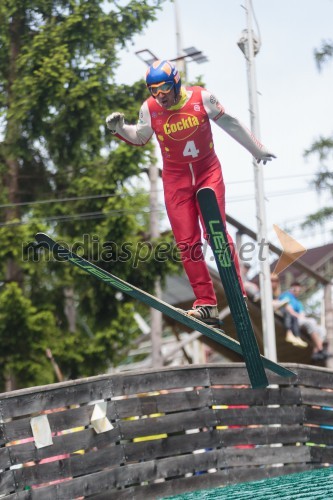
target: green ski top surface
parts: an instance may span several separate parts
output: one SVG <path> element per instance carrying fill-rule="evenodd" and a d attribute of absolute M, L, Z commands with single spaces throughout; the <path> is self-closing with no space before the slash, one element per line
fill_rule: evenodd
<path fill-rule="evenodd" d="M 46 234 L 42 233 L 37 233 L 35 237 L 38 245 L 48 249 L 57 256 L 69 262 L 114 288 L 154 308 L 190 328 L 201 333 L 225 347 L 241 355 L 243 355 L 240 343 L 225 334 L 225 333 L 189 316 L 185 313 L 148 293 L 134 286 L 79 256 L 67 248 L 59 244 Z M 294 377 L 295 373 L 288 369 L 262 356 L 263 363 L 266 368 L 283 377 Z"/>
<path fill-rule="evenodd" d="M 240 285 L 235 266 L 234 260 L 228 240 L 226 229 L 222 219 L 215 192 L 212 188 L 206 187 L 198 190 L 197 197 L 209 242 L 212 249 L 218 270 L 236 329 L 249 377 L 253 387 L 264 387 L 268 385 L 268 381 L 251 321 L 247 307 Z"/>

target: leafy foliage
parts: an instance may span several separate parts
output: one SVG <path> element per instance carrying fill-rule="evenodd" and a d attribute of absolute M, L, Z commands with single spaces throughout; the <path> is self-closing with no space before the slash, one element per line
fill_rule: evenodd
<path fill-rule="evenodd" d="M 333 57 L 333 41 L 331 40 L 323 40 L 320 48 L 314 50 L 314 54 L 316 63 L 319 71 L 320 70 L 321 70 L 323 65 Z"/>
<path fill-rule="evenodd" d="M 333 196 L 333 172 L 332 168 L 333 152 L 333 137 L 325 137 L 321 136 L 311 144 L 311 145 L 304 153 L 304 157 L 307 158 L 314 155 L 318 158 L 319 167 L 315 177 L 311 184 L 319 193 L 324 190 L 330 193 L 330 200 Z M 333 205 L 321 209 L 310 215 L 304 221 L 301 226 L 303 229 L 316 226 L 332 219 L 333 213 Z M 323 41 L 321 48 L 315 50 L 315 58 L 319 69 L 321 69 L 323 64 L 325 63 L 333 57 L 333 41 Z"/>
<path fill-rule="evenodd" d="M 2 290 L 0 296 L 0 340 L 1 344 L 0 365 L 1 370 L 0 389 L 4 388 L 5 380 L 15 373 L 17 385 L 45 384 L 53 381 L 52 367 L 50 367 L 44 354 L 47 347 L 52 347 L 50 342 L 54 342 L 54 335 L 60 333 L 55 324 L 54 318 L 51 312 L 34 307 L 30 299 L 24 297 L 23 292 L 16 283 L 8 283 Z"/>
<path fill-rule="evenodd" d="M 132 186 L 132 180 L 142 176 L 150 162 L 154 161 L 152 147 L 134 148 L 113 139 L 104 125 L 106 116 L 114 110 L 124 111 L 129 122 L 136 121 L 140 103 L 148 97 L 144 82 L 140 81 L 131 86 L 114 84 L 114 76 L 118 63 L 118 52 L 154 18 L 164 0 L 129 0 L 125 2 L 89 0 L 5 0 L 0 4 L 0 129 L 3 139 L 0 143 L 0 177 L 4 188 L 0 195 L 2 218 L 0 225 L 1 282 L 0 335 L 2 350 L 0 365 L 3 380 L 10 378 L 19 386 L 51 382 L 54 378 L 51 366 L 45 356 L 45 349 L 50 347 L 66 377 L 76 377 L 100 372 L 120 360 L 120 350 L 131 342 L 139 332 L 133 317 L 133 305 L 125 298 L 117 298 L 112 289 L 55 260 L 46 253 L 35 253 L 28 244 L 37 231 L 47 231 L 62 239 L 102 266 L 139 286 L 151 291 L 156 276 L 163 278 L 175 265 L 166 252 L 167 260 L 158 262 L 152 250 L 147 259 L 134 266 L 138 246 L 149 243 L 147 224 L 148 195 Z M 120 261 L 119 255 L 110 260 L 106 252 L 108 243 L 119 251 L 127 244 L 135 250 Z M 66 294 L 70 291 L 72 303 Z M 152 242 L 153 249 L 159 242 Z"/>

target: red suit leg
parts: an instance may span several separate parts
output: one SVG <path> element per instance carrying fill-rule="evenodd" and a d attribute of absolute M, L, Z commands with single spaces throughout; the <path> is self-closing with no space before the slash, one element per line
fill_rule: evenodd
<path fill-rule="evenodd" d="M 212 282 L 202 250 L 202 235 L 199 220 L 201 216 L 196 197 L 196 192 L 203 187 L 210 187 L 215 190 L 223 221 L 226 227 L 225 204 L 225 189 L 219 160 L 215 156 L 215 160 L 208 165 L 196 165 L 195 161 L 191 165 L 171 166 L 164 167 L 163 175 L 164 193 L 167 212 L 176 242 L 181 254 L 182 262 L 196 298 L 194 305 L 216 305 L 217 301 Z M 227 232 L 228 240 L 234 261 L 241 288 L 244 296 L 246 295 L 240 275 L 240 269 L 232 238 Z"/>
<path fill-rule="evenodd" d="M 173 175 L 163 172 L 164 188 L 166 208 L 174 236 L 181 255 L 182 262 L 196 298 L 194 305 L 216 305 L 217 301 L 212 282 L 204 257 L 202 250 L 202 245 L 201 230 L 199 222 L 199 214 L 196 199 L 196 189 L 192 182 L 190 172 L 183 172 L 186 167 L 182 166 L 182 173 Z"/>
<path fill-rule="evenodd" d="M 200 171 L 197 176 L 197 189 L 208 187 L 212 188 L 215 192 L 221 215 L 226 231 L 230 250 L 232 255 L 243 296 L 246 296 L 246 293 L 241 276 L 238 256 L 232 238 L 228 232 L 226 223 L 225 202 L 225 186 L 222 174 L 221 166 L 217 157 L 216 162 L 208 169 Z M 205 238 L 207 239 L 207 235 L 205 234 Z"/>

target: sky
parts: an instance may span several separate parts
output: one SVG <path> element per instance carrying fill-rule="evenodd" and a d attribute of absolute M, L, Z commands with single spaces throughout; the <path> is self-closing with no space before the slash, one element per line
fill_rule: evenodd
<path fill-rule="evenodd" d="M 323 40 L 333 39 L 333 0 L 251 0 L 258 25 L 253 21 L 253 29 L 261 39 L 261 48 L 255 59 L 259 112 L 257 118 L 261 140 L 278 158 L 263 167 L 267 232 L 268 240 L 281 247 L 273 228 L 273 223 L 285 230 L 307 248 L 332 242 L 333 223 L 326 223 L 324 227 L 302 231 L 299 226 L 306 216 L 324 206 L 329 201 L 328 193 L 322 193 L 320 197 L 309 185 L 318 167 L 317 158 L 304 159 L 303 152 L 320 136 L 331 136 L 333 132 L 333 61 L 327 63 L 319 73 L 315 63 L 314 49 L 320 47 Z M 245 58 L 237 44 L 242 31 L 246 28 L 245 0 L 177 0 L 182 49 L 194 46 L 208 58 L 207 63 L 199 64 L 192 61 L 186 64 L 189 81 L 201 75 L 207 89 L 216 95 L 227 111 L 234 115 L 250 128 L 248 85 Z M 226 212 L 253 230 L 257 228 L 254 175 L 251 155 L 221 129 L 212 124 L 216 152 L 221 162 L 226 186 Z M 150 23 L 143 33 L 134 37 L 133 43 L 119 53 L 120 63 L 116 77 L 118 83 L 130 84 L 144 77 L 146 66 L 134 52 L 148 48 L 160 59 L 174 59 L 177 55 L 175 5 L 167 0 L 156 21 Z M 233 227 L 228 229 L 233 235 Z"/>

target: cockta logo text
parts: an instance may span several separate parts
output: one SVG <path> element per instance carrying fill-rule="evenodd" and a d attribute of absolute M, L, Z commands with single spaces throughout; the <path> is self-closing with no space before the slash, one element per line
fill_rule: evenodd
<path fill-rule="evenodd" d="M 182 114 L 176 114 L 171 116 L 167 123 L 164 124 L 163 128 L 166 135 L 172 136 L 172 134 L 176 134 L 185 131 L 190 132 L 189 136 L 190 135 L 195 132 L 199 125 L 199 121 L 197 117 L 192 115 Z"/>

